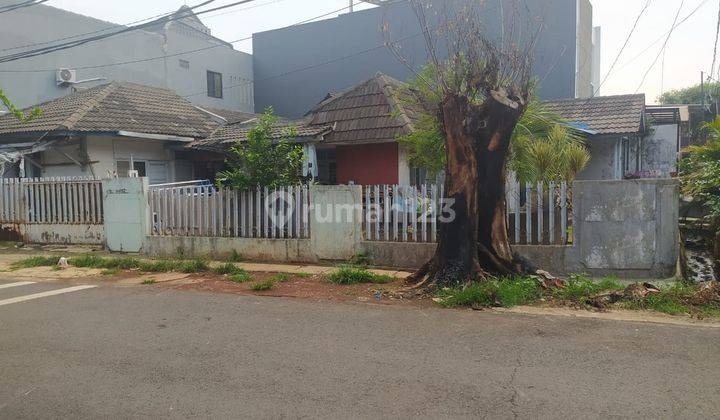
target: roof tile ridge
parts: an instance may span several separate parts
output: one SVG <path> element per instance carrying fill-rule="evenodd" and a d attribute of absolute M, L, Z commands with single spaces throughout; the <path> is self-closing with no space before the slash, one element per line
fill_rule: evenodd
<path fill-rule="evenodd" d="M 59 125 L 64 128 L 70 130 L 93 109 L 99 105 L 106 97 L 118 89 L 119 84 L 112 82 L 102 89 L 92 97 L 87 100 L 86 103 L 81 106 Z"/>

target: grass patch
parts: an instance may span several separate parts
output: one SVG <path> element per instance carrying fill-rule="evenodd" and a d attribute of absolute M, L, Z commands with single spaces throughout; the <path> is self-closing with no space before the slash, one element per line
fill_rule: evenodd
<path fill-rule="evenodd" d="M 152 279 L 149 279 L 145 280 L 140 284 L 145 285 L 151 285 L 156 284 L 156 280 Z"/>
<path fill-rule="evenodd" d="M 203 259 L 193 259 L 195 260 L 182 261 L 179 263 L 178 270 L 183 273 L 196 273 L 205 272 L 209 270 L 209 266 L 207 260 Z"/>
<path fill-rule="evenodd" d="M 593 295 L 608 291 L 622 290 L 626 288 L 615 279 L 611 278 L 603 278 L 600 282 L 596 282 L 586 276 L 574 274 L 566 282 L 566 287 L 562 289 L 553 289 L 553 296 L 558 299 L 563 300 L 576 302 L 581 301 Z"/>
<path fill-rule="evenodd" d="M 651 310 L 672 315 L 688 314 L 692 312 L 690 305 L 686 304 L 687 300 L 697 291 L 697 287 L 678 282 L 671 286 L 662 288 L 660 293 L 652 294 L 642 299 L 637 299 L 627 302 L 623 302 L 620 306 L 626 309 L 645 310 Z"/>
<path fill-rule="evenodd" d="M 58 264 L 59 258 L 57 257 L 49 257 L 35 256 L 11 263 L 10 267 L 12 270 L 16 270 L 29 268 L 54 266 Z"/>
<path fill-rule="evenodd" d="M 266 291 L 272 289 L 275 285 L 275 280 L 274 282 L 272 278 L 270 279 L 256 283 L 251 286 L 251 290 L 256 291 Z"/>
<path fill-rule="evenodd" d="M 143 261 L 139 263 L 138 269 L 143 272 L 155 272 L 160 273 L 171 272 L 177 268 L 177 262 L 170 260 L 158 260 L 156 261 Z"/>
<path fill-rule="evenodd" d="M 233 275 L 245 272 L 245 270 L 237 266 L 232 263 L 226 263 L 219 266 L 213 267 L 212 271 L 220 275 Z"/>
<path fill-rule="evenodd" d="M 443 289 L 436 294 L 437 302 L 444 307 L 458 307 L 462 306 L 481 307 L 491 307 L 495 306 L 510 307 L 534 303 L 542 297 L 542 293 L 539 282 L 534 278 L 524 277 L 504 278 L 472 283 L 461 287 Z"/>
<path fill-rule="evenodd" d="M 309 278 L 313 276 L 311 273 L 302 272 L 300 273 L 296 273 L 295 275 L 299 278 Z"/>
<path fill-rule="evenodd" d="M 244 260 L 243 259 L 242 255 L 235 250 L 233 249 L 228 259 L 229 262 L 241 262 Z"/>
<path fill-rule="evenodd" d="M 291 280 L 291 275 L 286 273 L 279 273 L 272 277 L 272 279 L 273 281 L 278 282 L 287 282 Z"/>
<path fill-rule="evenodd" d="M 233 274 L 229 277 L 232 282 L 239 283 L 245 283 L 250 281 L 254 279 L 253 278 L 247 271 L 243 270 L 242 271 L 237 273 Z"/>
<path fill-rule="evenodd" d="M 120 274 L 122 270 L 119 268 L 110 268 L 103 270 L 101 273 L 101 275 L 106 276 L 111 276 Z"/>
<path fill-rule="evenodd" d="M 339 267 L 339 269 L 328 276 L 328 280 L 332 283 L 343 285 L 364 284 L 370 283 L 379 284 L 391 283 L 394 279 L 390 276 L 378 275 L 369 271 L 366 268 L 348 265 Z"/>

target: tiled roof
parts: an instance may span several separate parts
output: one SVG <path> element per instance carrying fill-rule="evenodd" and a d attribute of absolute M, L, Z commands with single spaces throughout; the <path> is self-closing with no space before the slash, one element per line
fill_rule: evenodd
<path fill-rule="evenodd" d="M 307 114 L 309 125 L 333 124 L 333 131 L 326 136 L 326 143 L 372 143 L 393 141 L 399 136 L 407 134 L 412 130 L 413 124 L 417 117 L 417 112 L 398 100 L 398 96 L 408 94 L 402 89 L 403 83 L 379 72 L 375 77 L 343 92 L 330 95 Z"/>
<path fill-rule="evenodd" d="M 43 112 L 41 116 L 28 122 L 21 122 L 9 115 L 0 116 L 0 134 L 43 133 L 57 131 L 88 132 L 114 132 L 123 131 L 197 138 L 205 137 L 219 126 L 212 117 L 196 108 L 188 101 L 171 91 L 127 82 L 111 82 L 37 105 Z"/>
<path fill-rule="evenodd" d="M 211 134 L 208 138 L 195 141 L 189 147 L 194 149 L 198 149 L 216 151 L 222 151 L 227 149 L 235 143 L 239 141 L 246 141 L 248 133 L 255 126 L 255 121 L 224 125 Z M 278 140 L 287 137 L 292 131 L 293 139 L 298 140 L 317 137 L 330 131 L 332 127 L 328 125 L 320 125 L 310 126 L 301 121 L 292 122 L 280 121 L 273 128 L 271 135 L 272 140 Z"/>
<path fill-rule="evenodd" d="M 225 119 L 228 124 L 232 124 L 246 122 L 253 119 L 257 118 L 261 116 L 261 114 L 231 110 L 215 108 L 207 107 L 202 108 L 206 110 Z"/>
<path fill-rule="evenodd" d="M 547 109 L 558 114 L 572 124 L 576 123 L 585 126 L 599 134 L 630 134 L 639 133 L 643 127 L 643 120 L 645 109 L 645 95 L 641 94 L 631 95 L 603 96 L 591 98 L 549 101 L 543 102 Z"/>

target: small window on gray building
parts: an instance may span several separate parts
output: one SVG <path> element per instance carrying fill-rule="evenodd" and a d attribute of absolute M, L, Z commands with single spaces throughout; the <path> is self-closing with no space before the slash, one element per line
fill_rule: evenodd
<path fill-rule="evenodd" d="M 207 80 L 208 96 L 215 98 L 223 98 L 222 74 L 215 72 L 211 71 L 207 71 Z"/>
<path fill-rule="evenodd" d="M 184 69 L 189 69 L 190 67 L 190 62 L 187 60 L 180 59 L 179 62 L 179 66 Z"/>

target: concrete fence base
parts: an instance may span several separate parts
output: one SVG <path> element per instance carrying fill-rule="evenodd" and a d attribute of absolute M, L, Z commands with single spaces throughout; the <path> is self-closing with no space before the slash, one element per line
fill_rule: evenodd
<path fill-rule="evenodd" d="M 536 266 L 558 274 L 585 273 L 595 276 L 613 275 L 625 278 L 668 278 L 674 275 L 679 252 L 678 235 L 678 206 L 679 184 L 676 180 L 656 179 L 625 181 L 577 181 L 573 187 L 573 241 L 571 246 L 515 246 L 514 250 Z M 362 253 L 375 265 L 405 269 L 416 269 L 431 258 L 436 248 L 436 244 L 424 243 L 377 242 L 363 240 L 361 211 L 354 213 L 348 209 L 362 208 L 362 188 L 358 186 L 311 186 L 311 202 L 322 210 L 310 212 L 310 239 L 270 239 L 250 238 L 149 236 L 148 223 L 137 222 L 138 218 L 147 217 L 146 183 L 117 180 L 106 187 L 109 192 L 107 206 L 112 214 L 105 219 L 108 245 L 123 242 L 136 243 L 135 239 L 128 241 L 127 237 L 142 238 L 142 251 L 152 256 L 165 257 L 188 257 L 209 256 L 222 259 L 236 253 L 248 259 L 281 262 L 317 263 L 349 260 Z M 328 220 L 328 208 L 342 208 L 343 217 Z M 117 229 L 107 225 L 121 222 L 121 228 Z M 135 183 L 126 189 L 123 182 Z"/>

